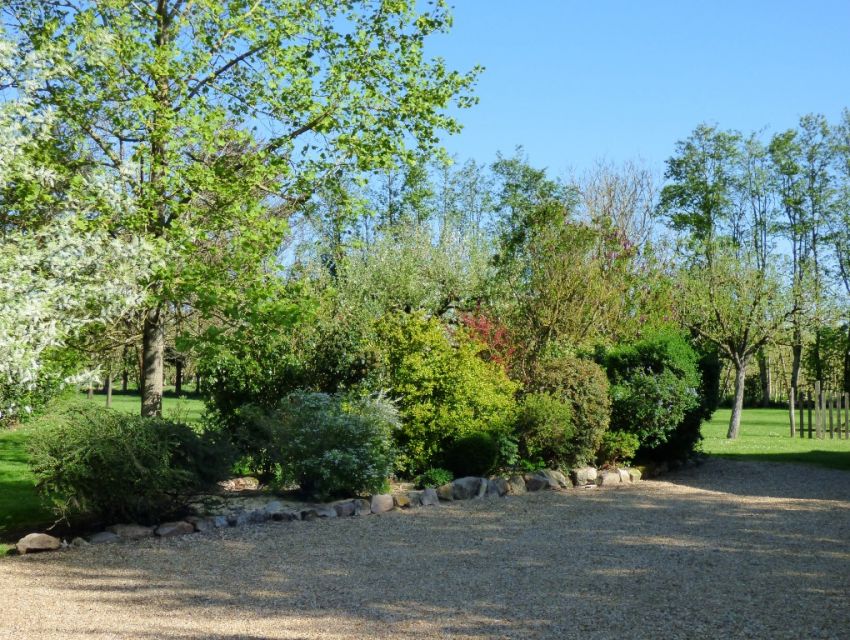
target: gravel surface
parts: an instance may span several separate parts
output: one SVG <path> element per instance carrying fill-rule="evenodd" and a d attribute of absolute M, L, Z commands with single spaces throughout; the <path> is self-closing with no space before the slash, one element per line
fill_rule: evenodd
<path fill-rule="evenodd" d="M 716 460 L 658 480 L 607 490 L 573 490 L 467 502 L 377 516 L 311 522 L 271 523 L 171 539 L 96 547 L 0 560 L 0 638 L 30 639 L 71 638 L 178 638 L 226 640 L 272 638 L 664 638 L 850 638 L 850 473 L 798 466 Z"/>

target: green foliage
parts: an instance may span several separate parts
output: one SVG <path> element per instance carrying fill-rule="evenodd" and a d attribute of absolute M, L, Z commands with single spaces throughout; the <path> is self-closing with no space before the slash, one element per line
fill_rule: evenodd
<path fill-rule="evenodd" d="M 393 470 L 395 455 L 392 439 L 393 431 L 399 426 L 396 407 L 385 399 L 359 397 L 349 394 L 327 394 L 315 392 L 296 392 L 287 396 L 272 409 L 250 407 L 243 410 L 243 415 L 268 437 L 273 446 L 266 449 L 270 459 L 281 466 L 282 475 L 297 481 L 303 492 L 320 499 L 381 491 Z"/>
<path fill-rule="evenodd" d="M 426 488 L 430 487 L 435 488 L 451 482 L 455 477 L 450 470 L 436 467 L 428 469 L 416 476 L 415 481 L 417 487 L 422 488 Z"/>
<path fill-rule="evenodd" d="M 575 435 L 571 405 L 560 397 L 545 392 L 528 394 L 523 399 L 520 405 L 515 427 L 515 431 L 518 438 L 520 459 L 535 466 L 541 463 L 554 468 L 567 464 L 570 456 L 572 442 Z"/>
<path fill-rule="evenodd" d="M 126 521 L 151 522 L 180 508 L 189 496 L 225 477 L 231 460 L 228 449 L 207 435 L 199 435 L 188 426 L 160 419 L 141 418 L 81 403 L 51 417 L 33 431 L 30 446 L 30 461 L 39 489 L 53 499 L 60 514 L 69 519 L 94 517 L 109 522 Z"/>
<path fill-rule="evenodd" d="M 462 436 L 487 432 L 496 437 L 510 431 L 516 408 L 515 393 L 518 386 L 510 380 L 502 367 L 479 358 L 482 345 L 469 339 L 463 331 L 456 331 L 452 337 L 440 322 L 421 313 L 386 315 L 377 325 L 378 366 L 367 383 L 378 389 L 387 389 L 397 401 L 401 411 L 402 427 L 396 434 L 400 454 L 398 467 L 401 472 L 412 475 L 434 465 L 440 452 L 451 442 Z"/>
<path fill-rule="evenodd" d="M 469 476 L 486 476 L 494 470 L 499 462 L 500 448 L 497 438 L 489 432 L 478 432 L 459 437 L 448 445 L 442 455 L 443 463 L 456 477 Z"/>
<path fill-rule="evenodd" d="M 565 454 L 566 465 L 571 466 L 592 462 L 601 442 L 603 435 L 609 426 L 611 410 L 609 394 L 609 384 L 604 370 L 597 363 L 569 354 L 548 357 L 536 363 L 530 373 L 527 389 L 536 393 L 546 393 L 568 405 L 572 416 L 573 433 Z"/>
<path fill-rule="evenodd" d="M 601 446 L 598 455 L 598 460 L 602 465 L 615 466 L 620 463 L 628 464 L 634 457 L 640 445 L 640 442 L 637 435 L 628 432 L 616 430 L 611 430 L 604 434 Z"/>

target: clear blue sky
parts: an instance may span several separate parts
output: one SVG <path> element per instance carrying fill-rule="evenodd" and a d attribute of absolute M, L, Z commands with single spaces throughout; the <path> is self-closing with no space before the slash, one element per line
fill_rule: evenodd
<path fill-rule="evenodd" d="M 429 52 L 445 57 L 452 67 L 465 70 L 477 63 L 486 67 L 478 88 L 479 106 L 460 113 L 465 132 L 445 141 L 450 153 L 490 162 L 498 149 L 507 152 L 522 143 L 533 163 L 561 176 L 570 167 L 580 171 L 602 157 L 617 161 L 640 156 L 660 172 L 676 141 L 685 137 L 701 121 L 748 132 L 765 128 L 772 132 L 794 126 L 800 115 L 818 111 L 834 121 L 850 103 L 850 0 L 703 1 L 689 0 L 455 0 L 453 32 L 436 39 Z"/>

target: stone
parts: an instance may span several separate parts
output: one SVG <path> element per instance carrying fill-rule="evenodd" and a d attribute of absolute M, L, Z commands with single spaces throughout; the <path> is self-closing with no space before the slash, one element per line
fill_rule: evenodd
<path fill-rule="evenodd" d="M 337 518 L 338 516 L 336 509 L 331 505 L 317 505 L 315 508 L 318 517 L 323 518 Z"/>
<path fill-rule="evenodd" d="M 545 477 L 540 475 L 536 474 L 526 474 L 524 478 L 526 490 L 530 492 L 534 492 L 549 488 L 550 488 L 550 481 Z"/>
<path fill-rule="evenodd" d="M 436 492 L 440 500 L 449 501 L 454 500 L 454 490 L 453 483 L 448 483 L 436 488 Z"/>
<path fill-rule="evenodd" d="M 640 470 L 636 468 L 630 468 L 626 471 L 628 471 L 629 477 L 631 482 L 637 482 L 641 480 L 642 474 Z"/>
<path fill-rule="evenodd" d="M 537 474 L 547 478 L 550 484 L 550 487 L 554 489 L 565 488 L 573 485 L 568 480 L 564 474 L 557 470 L 548 469 L 544 469 L 537 472 Z"/>
<path fill-rule="evenodd" d="M 338 517 L 350 517 L 355 515 L 356 510 L 356 506 L 354 501 L 350 500 L 340 503 L 336 503 L 334 506 Z"/>
<path fill-rule="evenodd" d="M 618 469 L 617 471 L 620 477 L 621 483 L 630 483 L 631 481 L 630 475 L 627 469 Z"/>
<path fill-rule="evenodd" d="M 597 479 L 598 475 L 597 469 L 589 466 L 577 468 L 570 470 L 570 477 L 574 485 L 579 486 L 595 483 Z"/>
<path fill-rule="evenodd" d="M 57 550 L 63 545 L 60 539 L 43 533 L 32 533 L 23 537 L 17 542 L 16 547 L 19 554 L 23 555 L 29 553 L 33 553 Z"/>
<path fill-rule="evenodd" d="M 388 494 L 378 494 L 371 497 L 371 509 L 372 513 L 377 514 L 387 512 L 393 510 L 394 504 L 393 496 Z"/>
<path fill-rule="evenodd" d="M 599 473 L 596 482 L 598 486 L 612 486 L 620 484 L 621 480 L 619 472 L 607 470 Z"/>
<path fill-rule="evenodd" d="M 259 480 L 254 477 L 240 477 L 223 481 L 218 483 L 221 488 L 227 491 L 251 491 L 258 490 L 260 485 Z"/>
<path fill-rule="evenodd" d="M 410 502 L 411 506 L 415 507 L 422 506 L 422 501 L 423 491 L 409 491 L 407 494 L 408 499 Z"/>
<path fill-rule="evenodd" d="M 117 524 L 107 527 L 106 526 L 106 531 L 117 535 L 124 540 L 136 540 L 151 537 L 154 535 L 154 527 L 147 527 L 136 524 Z"/>
<path fill-rule="evenodd" d="M 517 475 L 512 475 L 507 481 L 507 493 L 510 495 L 521 495 L 527 493 L 524 477 Z"/>
<path fill-rule="evenodd" d="M 318 519 L 318 514 L 315 508 L 308 508 L 300 510 L 300 519 L 304 521 L 310 521 Z"/>
<path fill-rule="evenodd" d="M 456 500 L 465 500 L 473 498 L 481 497 L 483 494 L 481 490 L 483 484 L 485 493 L 487 480 L 479 477 L 468 476 L 463 478 L 457 479 L 452 482 L 453 492 L 453 498 Z"/>
<path fill-rule="evenodd" d="M 256 524 L 266 522 L 272 518 L 272 516 L 264 507 L 257 509 L 251 510 L 247 512 L 248 522 L 251 524 Z"/>
<path fill-rule="evenodd" d="M 440 502 L 439 497 L 435 489 L 430 487 L 423 490 L 420 499 L 420 504 L 423 506 L 439 506 Z"/>
<path fill-rule="evenodd" d="M 355 507 L 355 515 L 369 515 L 372 513 L 371 509 L 371 505 L 370 501 L 360 498 L 353 500 Z"/>
<path fill-rule="evenodd" d="M 193 525 L 196 532 L 200 532 L 202 533 L 211 531 L 216 528 L 217 528 L 212 518 L 208 517 L 193 516 L 185 517 L 185 521 Z M 225 524 L 226 526 L 226 519 Z"/>
<path fill-rule="evenodd" d="M 263 508 L 268 515 L 270 519 L 274 519 L 275 515 L 283 512 L 284 508 L 282 504 L 278 501 L 273 501 L 266 504 Z"/>
<path fill-rule="evenodd" d="M 411 499 L 406 495 L 400 494 L 398 495 L 394 495 L 393 498 L 395 507 L 398 508 L 406 509 L 411 507 Z"/>
<path fill-rule="evenodd" d="M 120 541 L 120 537 L 112 532 L 104 531 L 92 535 L 88 537 L 88 542 L 92 544 L 105 544 L 112 543 Z"/>
<path fill-rule="evenodd" d="M 246 525 L 250 522 L 250 517 L 248 512 L 241 511 L 229 514 L 226 516 L 227 522 L 230 527 L 238 527 Z"/>
<path fill-rule="evenodd" d="M 79 548 L 82 547 L 89 546 L 90 543 L 81 537 L 75 537 L 71 542 L 71 546 Z"/>
<path fill-rule="evenodd" d="M 487 483 L 487 487 L 485 497 L 504 497 L 508 492 L 508 482 L 505 478 L 497 477 L 489 480 Z"/>
<path fill-rule="evenodd" d="M 195 530 L 194 526 L 190 523 L 185 521 L 177 521 L 164 523 L 158 526 L 155 531 L 155 534 L 160 537 L 171 537 L 184 535 L 193 533 Z"/>
<path fill-rule="evenodd" d="M 279 522 L 301 521 L 301 515 L 300 511 L 290 509 L 277 513 L 272 516 L 272 520 Z"/>

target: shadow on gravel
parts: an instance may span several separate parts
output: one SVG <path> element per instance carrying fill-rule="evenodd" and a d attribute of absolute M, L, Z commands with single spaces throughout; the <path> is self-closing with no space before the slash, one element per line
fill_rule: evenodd
<path fill-rule="evenodd" d="M 785 492 L 746 486 L 774 470 L 772 464 L 734 470 L 737 464 L 708 461 L 704 466 L 665 477 L 666 483 L 649 482 L 616 490 L 571 491 L 465 503 L 404 513 L 308 523 L 273 523 L 166 541 L 156 540 L 13 560 L 15 577 L 23 585 L 49 585 L 41 600 L 30 598 L 32 628 L 11 628 L 22 637 L 131 637 L 236 640 L 287 637 L 629 638 L 755 637 L 788 638 L 841 637 L 850 626 L 850 503 L 833 494 L 831 502 L 749 499 L 781 492 L 781 498 L 823 497 L 817 487 L 808 488 L 811 469 L 775 469 L 794 478 Z M 842 495 L 847 496 L 850 474 L 817 472 L 817 483 L 843 481 Z M 0 579 L 0 595 L 7 604 L 19 601 L 14 585 Z"/>

